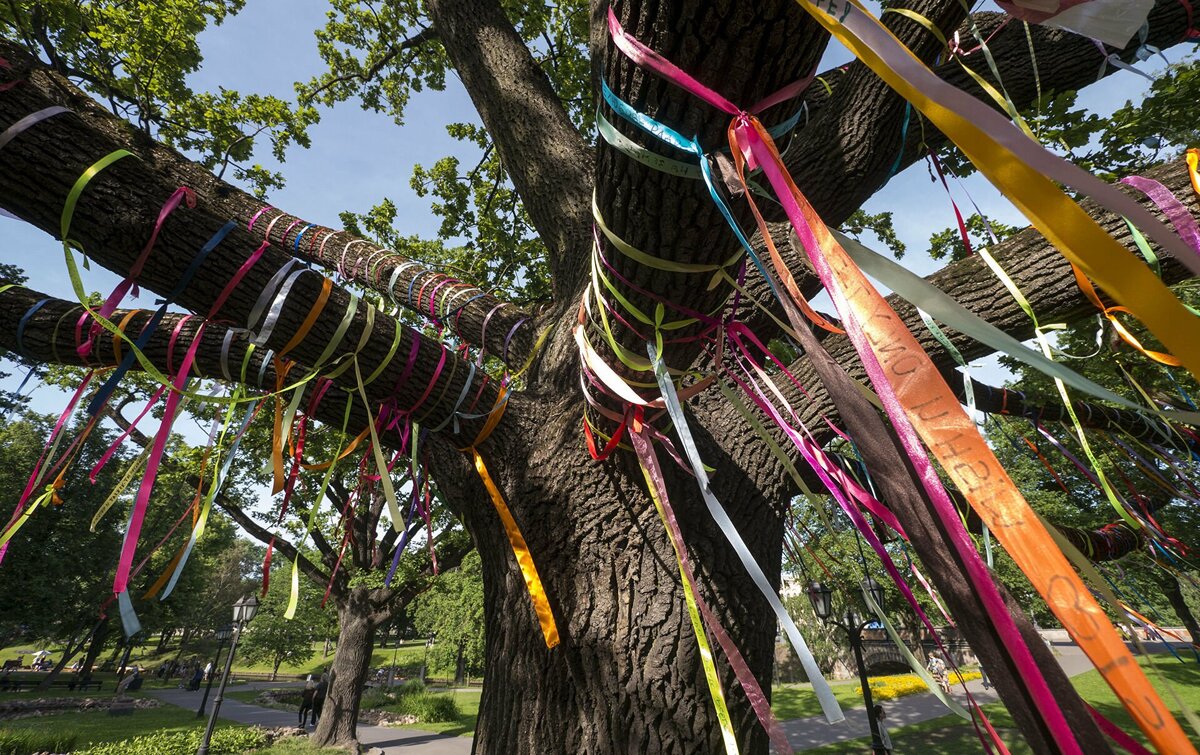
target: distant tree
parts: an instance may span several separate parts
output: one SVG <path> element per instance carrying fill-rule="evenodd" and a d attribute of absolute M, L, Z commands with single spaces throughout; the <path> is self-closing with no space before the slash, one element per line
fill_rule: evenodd
<path fill-rule="evenodd" d="M 443 573 L 434 580 L 431 588 L 417 599 L 414 611 L 414 624 L 422 636 L 436 638 L 430 653 L 433 665 L 443 668 L 453 666 L 456 684 L 462 684 L 467 674 L 477 675 L 482 673 L 484 662 L 484 606 L 481 562 L 478 552 L 473 551 L 464 558 L 459 568 Z"/>
<path fill-rule="evenodd" d="M 287 566 L 279 568 L 278 587 L 268 592 L 255 619 L 246 629 L 239 645 L 239 652 L 242 658 L 251 662 L 266 662 L 272 665 L 272 680 L 276 679 L 279 669 L 283 664 L 298 665 L 310 660 L 315 653 L 314 642 L 328 634 L 329 614 L 320 609 L 320 593 L 306 582 L 302 583 L 298 607 L 294 619 L 288 620 L 284 616 L 290 594 L 287 588 Z"/>

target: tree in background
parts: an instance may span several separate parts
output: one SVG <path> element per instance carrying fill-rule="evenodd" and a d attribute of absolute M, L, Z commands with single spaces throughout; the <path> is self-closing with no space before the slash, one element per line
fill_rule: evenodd
<path fill-rule="evenodd" d="M 267 663 L 272 667 L 271 680 L 275 680 L 282 665 L 298 666 L 310 660 L 317 653 L 313 644 L 335 631 L 335 617 L 320 608 L 321 596 L 318 588 L 306 580 L 302 584 L 299 607 L 291 620 L 284 617 L 290 593 L 280 589 L 270 591 L 263 601 L 258 615 L 245 632 L 238 646 L 243 658 L 253 663 Z M 287 568 L 278 568 L 276 577 L 286 579 Z"/>
<path fill-rule="evenodd" d="M 480 549 L 487 628 L 487 677 L 475 747 L 509 753 L 553 751 L 694 752 L 721 748 L 717 714 L 704 698 L 704 677 L 671 550 L 638 467 L 624 452 L 594 465 L 580 436 L 585 411 L 580 377 L 574 325 L 610 364 L 645 351 L 644 329 L 624 322 L 612 333 L 579 305 L 592 284 L 593 201 L 612 236 L 659 259 L 719 268 L 738 248 L 700 181 L 655 170 L 590 135 L 600 77 L 625 101 L 652 111 L 715 150 L 723 143 L 728 118 L 635 67 L 604 41 L 603 14 L 581 3 L 557 5 L 444 0 L 367 9 L 339 0 L 318 43 L 332 70 L 301 92 L 303 102 L 334 103 L 350 98 L 400 117 L 410 92 L 458 77 L 475 103 L 480 123 L 451 125 L 452 132 L 480 145 L 486 158 L 467 172 L 445 160 L 417 176 L 446 219 L 442 236 L 387 251 L 353 234 L 304 223 L 217 179 L 206 169 L 130 128 L 71 86 L 72 72 L 44 48 L 30 12 L 9 35 L 26 43 L 0 48 L 22 82 L 0 96 L 0 125 L 63 103 L 76 115 L 48 119 L 5 146 L 0 205 L 50 233 L 62 234 L 62 190 L 104 155 L 125 147 L 142 158 L 120 160 L 93 178 L 76 209 L 69 235 L 99 263 L 125 274 L 133 267 L 164 202 L 181 183 L 195 189 L 200 202 L 165 223 L 138 282 L 159 294 L 174 291 L 186 262 L 232 217 L 237 223 L 174 302 L 202 318 L 169 317 L 144 350 L 149 361 L 170 373 L 168 333 L 196 349 L 202 374 L 215 375 L 246 357 L 248 336 L 224 323 L 252 328 L 260 338 L 245 372 L 252 387 L 284 387 L 290 363 L 334 377 L 315 418 L 340 428 L 339 406 L 357 394 L 349 431 L 367 427 L 390 408 L 379 444 L 402 449 L 412 424 L 438 430 L 423 441 L 431 474 Z M 812 71 L 830 37 L 792 1 L 728 4 L 681 1 L 613 6 L 625 29 L 715 89 L 748 104 Z M 902 129 L 909 109 L 863 65 L 855 62 L 804 94 L 806 118 L 794 131 L 787 166 L 827 223 L 838 226 L 896 173 L 945 140 L 928 129 Z M 711 391 L 689 402 L 714 487 L 756 559 L 777 583 L 786 505 L 797 489 L 779 461 L 725 398 Z M 697 582 L 757 676 L 768 689 L 776 623 L 684 471 L 663 468 L 685 541 L 698 562 Z M 1082 37 L 976 14 L 1015 108 L 1028 108 L 1041 88 L 1066 91 L 1092 82 L 1104 53 Z M 1054 750 L 1038 709 L 1014 673 L 938 531 L 917 501 L 901 513 L 913 544 L 1035 750 Z M 735 296 L 729 287 L 698 284 L 693 271 L 652 269 L 600 239 L 598 253 L 614 270 L 613 291 L 645 312 L 665 301 L 693 312 L 716 312 Z M 1090 306 L 1070 285 L 1070 270 L 1029 228 L 994 248 L 1046 321 L 1075 320 Z M 269 280 L 295 254 L 436 323 L 425 331 L 403 328 L 391 317 L 352 309 L 351 292 L 312 271 L 295 277 L 270 332 L 250 313 Z M 353 740 L 353 693 L 367 667 L 374 627 L 371 586 L 351 582 L 341 599 L 361 621 L 337 650 L 346 702 L 317 731 L 318 742 Z M 1020 339 L 1033 329 L 974 258 L 949 264 L 932 280 Z M 477 473 L 484 468 L 518 522 L 542 577 L 561 642 L 544 641 L 493 495 Z M 1108 746 L 1016 604 L 1009 604 L 1085 752 L 1105 752 Z M 919 23 L 892 13 L 885 22 L 942 77 L 978 92 L 963 66 L 994 80 L 981 56 L 941 62 L 944 46 Z M 54 324 L 79 311 L 53 300 L 25 319 L 25 351 L 40 361 L 77 361 L 74 345 Z M 1187 9 L 1174 0 L 1158 0 L 1150 16 L 1148 43 L 1165 49 L 1189 31 Z M 437 340 L 443 328 L 454 346 L 466 342 L 524 376 L 507 392 Z M 666 360 L 679 371 L 709 372 L 717 367 L 687 329 L 674 332 Z M 465 284 L 416 260 L 457 232 L 481 267 L 446 264 Z M 0 294 L 0 339 L 15 347 L 16 324 L 43 297 L 16 287 Z M 967 6 L 953 0 L 917 0 L 908 5 L 948 37 L 967 20 Z M 735 736 L 748 752 L 765 751 L 766 742 L 742 693 L 730 690 Z M 863 377 L 847 339 L 830 335 L 821 344 L 845 372 Z M 795 402 L 809 427 L 836 408 L 818 392 Z M 272 242 L 220 306 L 220 323 L 212 306 L 266 237 Z M 1150 172 L 1182 196 L 1188 183 L 1181 166 L 1172 162 Z M 790 365 L 804 385 L 820 384 L 810 353 Z M 767 317 L 745 317 L 765 342 L 781 334 Z M 602 435 L 616 436 L 620 420 L 588 414 Z M 372 561 L 383 538 L 369 530 L 357 541 Z M 118 362 L 106 338 L 91 357 L 98 365 Z M 819 287 L 797 262 L 798 287 L 811 296 Z M 922 336 L 938 366 L 953 363 L 944 349 Z M 1164 258 L 1163 276 L 1177 282 L 1188 271 Z M 988 349 L 960 338 L 956 343 L 969 360 Z M 1121 220 L 1087 206 L 1110 232 Z M 790 117 L 781 106 L 763 116 L 772 125 Z M 765 292 L 766 282 L 749 273 L 752 298 Z M 906 323 L 919 328 L 916 312 L 897 306 Z M 1038 58 L 1037 72 L 1027 63 L 1031 39 Z M 135 333 L 147 316 L 132 314 L 128 325 Z M 750 226 L 749 212 L 738 202 L 737 219 Z M 647 383 L 631 364 L 624 377 Z M 645 138 L 622 124 L 625 139 Z M 364 219 L 359 229 L 383 236 Z"/>
<path fill-rule="evenodd" d="M 467 675 L 479 676 L 484 670 L 484 609 L 482 571 L 479 554 L 471 551 L 457 569 L 442 574 L 434 579 L 430 589 L 417 598 L 413 611 L 413 623 L 420 636 L 435 638 L 430 654 L 430 666 L 444 669 L 453 668 L 454 684 L 463 684 Z"/>

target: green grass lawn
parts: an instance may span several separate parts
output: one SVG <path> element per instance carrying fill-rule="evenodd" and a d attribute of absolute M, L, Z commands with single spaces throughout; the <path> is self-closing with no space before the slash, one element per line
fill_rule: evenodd
<path fill-rule="evenodd" d="M 76 748 L 81 749 L 92 744 L 115 742 L 142 735 L 158 732 L 178 732 L 193 729 L 203 729 L 207 720 L 196 718 L 195 711 L 165 704 L 157 708 L 135 710 L 129 715 L 114 718 L 104 711 L 70 712 L 0 722 L 0 730 L 43 730 L 49 727 L 61 727 L 77 735 Z M 245 728 L 241 725 L 220 721 L 217 728 Z"/>
<path fill-rule="evenodd" d="M 129 662 L 150 670 L 146 677 L 146 686 L 154 686 L 153 670 L 168 660 L 177 659 L 184 661 L 195 658 L 206 664 L 216 652 L 216 641 L 207 639 L 194 643 L 190 642 L 181 653 L 177 642 L 161 653 L 157 652 L 157 643 L 150 643 L 132 651 Z M 395 658 L 399 676 L 413 677 L 418 675 L 426 656 L 424 639 L 401 643 L 400 647 L 375 648 L 372 653 L 371 668 L 389 667 Z M 314 642 L 314 654 L 309 660 L 296 665 L 284 664 L 279 669 L 280 678 L 321 674 L 333 661 L 335 644 L 331 644 L 329 656 L 324 656 L 324 642 Z M 0 648 L 0 660 L 6 660 L 24 654 L 26 663 L 32 662 L 32 651 L 45 649 L 51 652 L 54 660 L 60 659 L 64 648 L 53 643 L 43 643 L 39 641 Z M 269 663 L 247 663 L 236 657 L 233 668 L 233 678 L 240 673 L 269 674 L 274 670 Z M 453 676 L 453 667 L 442 668 L 435 665 L 429 669 L 428 675 L 438 679 Z M 116 676 L 96 673 L 93 678 L 106 680 L 105 688 L 109 687 L 107 680 Z M 102 653 L 97 662 L 98 666 L 110 658 L 111 653 Z M 174 686 L 176 682 L 158 682 L 159 686 Z M 64 670 L 61 678 L 68 678 L 69 670 Z"/>
<path fill-rule="evenodd" d="M 430 731 L 455 736 L 473 736 L 478 714 L 481 690 L 474 689 L 462 691 L 454 690 L 440 691 L 433 687 L 429 692 L 453 697 L 461 715 L 456 721 L 435 723 L 427 722 L 399 726 L 403 728 Z M 226 692 L 226 696 L 246 703 L 292 712 L 297 712 L 297 706 L 284 704 L 265 704 L 255 701 L 262 690 L 243 690 L 243 691 Z M 381 710 L 394 710 L 393 707 L 386 706 Z"/>
<path fill-rule="evenodd" d="M 981 748 L 970 723 L 951 714 L 943 717 L 890 731 L 896 752 L 920 752 L 924 755 L 956 755 L 967 752 L 978 752 Z M 1150 680 L 1194 742 L 1199 733 L 1191 731 L 1181 715 L 1181 707 L 1163 683 L 1163 679 L 1170 683 L 1186 705 L 1194 710 L 1200 708 L 1200 664 L 1191 659 L 1182 663 L 1168 654 L 1138 658 L 1138 662 L 1146 669 Z M 1107 717 L 1144 745 L 1148 742 L 1098 672 L 1093 670 L 1072 678 L 1072 682 L 1081 696 Z M 1024 741 L 1013 720 L 1001 702 L 982 707 L 1013 755 L 1027 755 L 1033 751 Z M 852 743 L 844 742 L 807 752 L 830 754 L 857 751 Z M 864 747 L 867 740 L 858 740 Z"/>

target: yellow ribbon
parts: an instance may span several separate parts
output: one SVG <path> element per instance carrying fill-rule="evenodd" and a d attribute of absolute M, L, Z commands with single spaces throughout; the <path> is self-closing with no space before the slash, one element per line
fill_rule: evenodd
<path fill-rule="evenodd" d="M 1196 195 L 1200 199 L 1200 166 L 1200 149 L 1196 148 L 1190 148 L 1186 154 L 1186 161 L 1188 168 L 1191 184 Z"/>
<path fill-rule="evenodd" d="M 469 450 L 473 457 L 475 468 L 490 496 L 495 509 L 503 524 L 515 557 L 520 568 L 544 637 L 546 648 L 552 648 L 558 645 L 560 641 L 554 617 L 531 554 L 521 532 L 502 495 L 489 473 L 483 458 L 473 446 Z"/>
<path fill-rule="evenodd" d="M 1120 302 L 1130 307 L 1194 376 L 1200 377 L 1200 338 L 1196 338 L 1196 322 L 1169 289 L 1131 253 L 1108 234 L 1052 181 L 1033 169 L 969 119 L 945 107 L 895 71 L 878 53 L 812 0 L 796 1 L 897 92 L 907 99 L 948 136 L 1057 249 Z M 823 0 L 822 4 L 861 16 L 862 22 L 878 28 L 879 36 L 894 44 L 908 67 L 928 72 L 927 68 L 855 0 Z"/>
<path fill-rule="evenodd" d="M 654 479 L 644 463 L 639 458 L 639 464 L 647 485 L 648 491 L 673 548 L 682 583 L 688 614 L 696 640 L 706 680 L 714 705 L 727 753 L 736 755 L 739 751 L 720 680 L 716 670 L 713 654 L 699 613 L 696 598 L 696 585 L 689 579 L 683 563 L 683 543 L 677 542 L 669 525 Z"/>
<path fill-rule="evenodd" d="M 488 493 L 505 529 L 509 542 L 521 571 L 543 634 L 547 648 L 554 648 L 560 641 L 554 617 L 546 593 L 539 576 L 534 561 L 522 534 L 501 492 L 490 475 L 484 460 L 477 449 L 492 433 L 500 421 L 507 405 L 507 386 L 501 386 L 496 402 L 484 426 L 470 446 L 458 449 L 472 455 L 476 470 Z"/>

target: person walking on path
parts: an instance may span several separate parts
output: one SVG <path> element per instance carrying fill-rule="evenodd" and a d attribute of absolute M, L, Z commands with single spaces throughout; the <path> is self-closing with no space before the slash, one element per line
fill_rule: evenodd
<path fill-rule="evenodd" d="M 312 712 L 314 707 L 314 700 L 316 689 L 316 684 L 313 680 L 312 675 L 308 675 L 302 694 L 299 712 L 299 726 L 303 728 L 307 724 L 307 720 Z"/>
<path fill-rule="evenodd" d="M 191 691 L 195 691 L 199 690 L 202 681 L 204 677 L 204 673 L 202 667 L 197 663 L 189 684 L 187 689 Z"/>
<path fill-rule="evenodd" d="M 893 746 L 886 726 L 884 722 L 885 716 L 885 710 L 882 705 L 875 705 L 873 710 L 877 724 L 880 740 L 887 755 L 892 755 L 893 751 Z"/>
<path fill-rule="evenodd" d="M 937 655 L 930 655 L 927 667 L 929 671 L 941 689 L 948 695 L 950 691 L 950 686 L 948 676 L 946 663 Z"/>
<path fill-rule="evenodd" d="M 313 701 L 312 718 L 312 723 L 314 726 L 319 722 L 325 700 L 329 682 L 329 677 L 328 673 L 323 673 L 315 688 Z"/>

